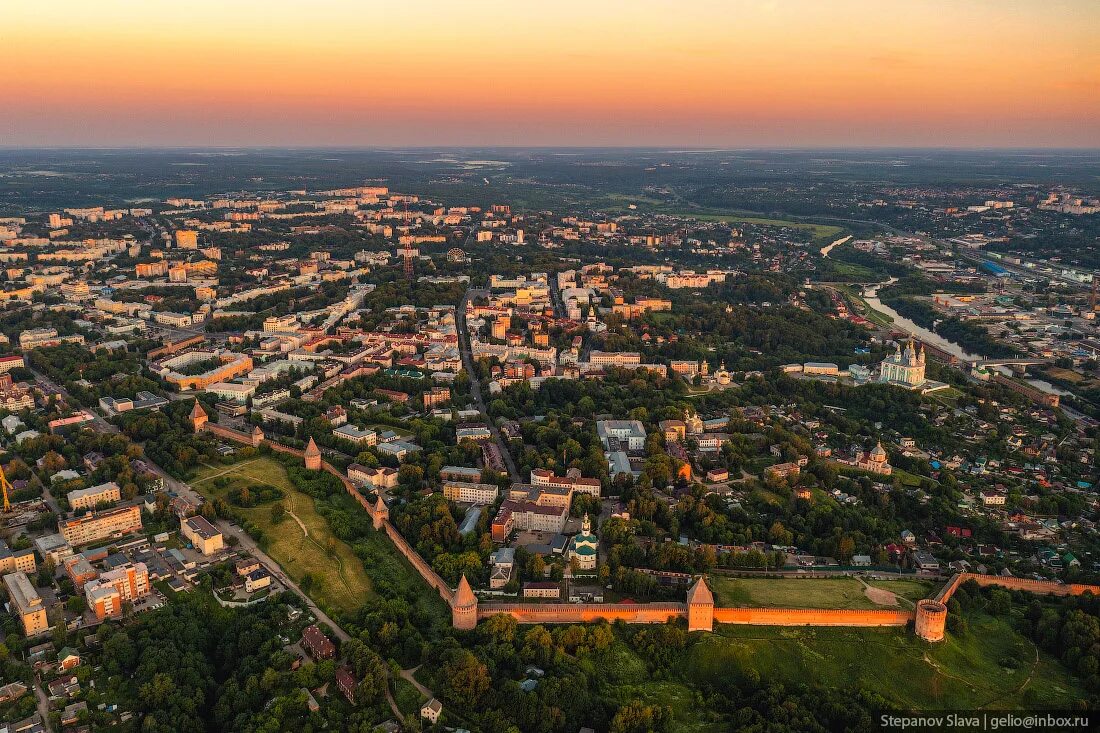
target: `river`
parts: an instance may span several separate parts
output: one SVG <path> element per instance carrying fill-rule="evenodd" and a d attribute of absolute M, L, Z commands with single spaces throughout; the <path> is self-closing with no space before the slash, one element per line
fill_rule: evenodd
<path fill-rule="evenodd" d="M 960 345 L 941 336 L 901 315 L 878 298 L 879 289 L 897 282 L 897 278 L 891 277 L 886 283 L 866 287 L 861 295 L 871 308 L 887 315 L 893 319 L 893 326 L 914 336 L 923 342 L 930 344 L 965 361 L 975 361 L 982 360 L 986 357 L 968 352 Z M 1071 394 L 1041 379 L 1025 378 L 1026 382 L 1046 393 L 1063 396 Z M 1006 367 L 995 367 L 1000 373 L 1011 376 L 1012 372 Z"/>
<path fill-rule="evenodd" d="M 882 302 L 878 297 L 879 290 L 897 282 L 897 278 L 891 276 L 887 282 L 867 287 L 862 291 L 862 296 L 869 306 L 873 309 L 886 314 L 892 318 L 894 327 L 907 332 L 923 341 L 943 350 L 965 361 L 977 361 L 985 358 L 980 355 L 970 353 L 954 342 L 948 340 L 906 318 L 890 307 Z"/>

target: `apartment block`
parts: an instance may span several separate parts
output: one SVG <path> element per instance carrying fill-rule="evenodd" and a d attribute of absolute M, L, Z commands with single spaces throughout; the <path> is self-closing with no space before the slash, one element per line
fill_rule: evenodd
<path fill-rule="evenodd" d="M 23 572 L 29 574 L 35 573 L 37 568 L 33 549 L 28 548 L 16 551 L 12 551 L 5 542 L 0 541 L 0 575 L 15 572 Z"/>
<path fill-rule="evenodd" d="M 119 590 L 111 584 L 93 580 L 85 584 L 84 589 L 87 602 L 89 607 L 100 621 L 121 615 L 122 609 L 122 599 Z"/>
<path fill-rule="evenodd" d="M 98 582 L 111 585 L 116 589 L 123 601 L 132 601 L 147 595 L 150 591 L 148 570 L 144 563 L 139 562 L 121 566 L 110 571 L 105 572 L 100 575 Z"/>
<path fill-rule="evenodd" d="M 141 509 L 135 505 L 100 512 L 59 521 L 59 532 L 70 545 L 76 546 L 114 537 L 120 537 L 142 530 Z"/>
<path fill-rule="evenodd" d="M 120 488 L 116 482 L 110 482 L 99 485 L 71 491 L 67 495 L 69 506 L 74 511 L 88 509 L 93 509 L 99 505 L 113 503 L 121 500 Z"/>
<path fill-rule="evenodd" d="M 451 480 L 443 482 L 443 494 L 447 500 L 466 503 L 489 505 L 496 501 L 499 494 L 498 487 L 490 484 L 455 481 Z"/>
<path fill-rule="evenodd" d="M 33 636 L 48 631 L 49 627 L 46 611 L 41 598 L 25 572 L 14 572 L 3 576 L 4 582 L 14 610 L 18 614 L 26 636 Z"/>

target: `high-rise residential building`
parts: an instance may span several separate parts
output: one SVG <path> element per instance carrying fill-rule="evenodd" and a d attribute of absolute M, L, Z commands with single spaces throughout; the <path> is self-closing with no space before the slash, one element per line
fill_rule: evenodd
<path fill-rule="evenodd" d="M 186 249 L 198 249 L 198 232 L 193 230 L 177 230 L 175 233 L 175 240 L 177 248 Z"/>

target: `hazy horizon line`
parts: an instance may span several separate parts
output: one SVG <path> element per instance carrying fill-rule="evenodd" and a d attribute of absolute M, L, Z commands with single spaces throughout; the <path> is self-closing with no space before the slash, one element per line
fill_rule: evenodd
<path fill-rule="evenodd" d="M 201 145 L 197 144 L 155 145 L 134 144 L 130 145 L 57 144 L 43 145 L 0 145 L 0 151 L 81 151 L 124 150 L 128 151 L 259 150 L 333 150 L 356 151 L 459 150 L 493 149 L 506 150 L 630 150 L 687 153 L 714 153 L 748 151 L 919 151 L 1024 152 L 1033 151 L 1100 152 L 1100 143 L 1084 146 L 1065 145 L 1061 146 L 1028 145 L 984 146 L 956 145 L 788 145 L 695 146 L 687 145 L 558 145 L 536 144 L 523 145 L 505 144 L 427 144 L 408 145 L 379 145 L 279 144 L 257 145 Z"/>

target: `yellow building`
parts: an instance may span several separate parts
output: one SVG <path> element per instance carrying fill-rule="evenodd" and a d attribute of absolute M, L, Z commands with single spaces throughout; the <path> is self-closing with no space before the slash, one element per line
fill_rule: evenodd
<path fill-rule="evenodd" d="M 175 237 L 176 246 L 183 249 L 198 249 L 198 232 L 193 230 L 176 230 Z"/>
<path fill-rule="evenodd" d="M 98 505 L 116 502 L 121 500 L 120 488 L 116 482 L 109 482 L 99 485 L 71 491 L 67 494 L 67 499 L 72 510 L 94 509 Z"/>
<path fill-rule="evenodd" d="M 186 518 L 181 524 L 181 533 L 190 541 L 194 548 L 204 555 L 214 554 L 224 548 L 223 535 L 207 520 L 202 515 Z"/>
<path fill-rule="evenodd" d="M 49 625 L 45 608 L 41 598 L 29 579 L 26 573 L 22 572 L 7 573 L 3 578 L 4 582 L 13 606 L 18 614 L 24 630 L 25 635 L 29 637 L 48 631 Z"/>
<path fill-rule="evenodd" d="M 12 572 L 21 572 L 32 574 L 36 572 L 37 568 L 33 549 L 28 548 L 23 550 L 15 551 L 10 550 L 4 542 L 0 541 L 0 576 Z"/>
<path fill-rule="evenodd" d="M 76 546 L 114 537 L 120 537 L 141 530 L 142 526 L 140 508 L 134 505 L 59 521 L 59 532 L 71 546 Z"/>

